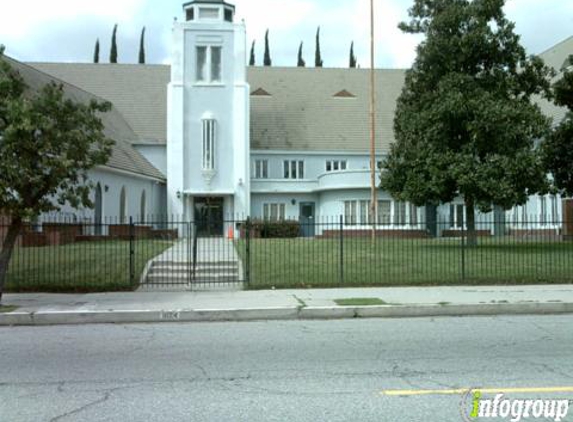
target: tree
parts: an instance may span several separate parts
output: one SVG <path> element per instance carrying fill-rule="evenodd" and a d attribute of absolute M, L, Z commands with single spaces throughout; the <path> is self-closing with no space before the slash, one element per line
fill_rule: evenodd
<path fill-rule="evenodd" d="M 547 190 L 547 179 L 539 152 L 534 146 L 534 141 L 543 137 L 548 131 L 549 121 L 531 100 L 533 95 L 546 95 L 550 87 L 550 71 L 539 58 L 527 56 L 514 31 L 514 24 L 506 19 L 503 10 L 505 0 L 416 0 L 409 12 L 412 21 L 400 24 L 400 28 L 407 33 L 420 33 L 427 36 L 418 48 L 414 65 L 406 74 L 403 90 L 398 100 L 394 123 L 396 143 L 392 145 L 381 178 L 381 186 L 399 200 L 409 201 L 418 206 L 450 202 L 459 196 L 464 200 L 467 214 L 466 221 L 469 245 L 476 245 L 475 208 L 488 213 L 495 205 L 507 209 L 526 202 L 528 195 Z"/>
<path fill-rule="evenodd" d="M 297 65 L 299 67 L 305 67 L 305 63 L 306 64 L 302 56 L 303 42 L 301 42 L 299 48 L 298 52 Z"/>
<path fill-rule="evenodd" d="M 249 66 L 255 66 L 256 62 L 255 59 L 255 40 L 253 40 L 251 47 L 250 53 Z"/>
<path fill-rule="evenodd" d="M 354 53 L 354 42 L 352 42 L 351 45 L 350 49 L 349 62 L 349 67 L 352 68 L 356 68 L 357 66 L 357 62 L 356 57 Z"/>
<path fill-rule="evenodd" d="M 116 24 L 115 23 L 114 28 L 112 34 L 111 46 L 110 53 L 110 63 L 117 63 L 118 58 L 117 43 L 116 38 L 118 25 Z"/>
<path fill-rule="evenodd" d="M 105 137 L 99 114 L 110 110 L 111 104 L 93 100 L 87 104 L 75 102 L 66 98 L 62 86 L 52 82 L 34 91 L 27 86 L 24 80 L 3 56 L 3 47 L 0 48 L 0 210 L 10 221 L 7 235 L 3 240 L 0 252 L 0 301 L 14 246 L 23 224 L 45 212 L 56 211 L 66 203 L 75 208 L 92 206 L 89 196 L 92 187 L 87 178 L 87 171 L 97 165 L 105 164 L 111 152 L 112 141 Z"/>
<path fill-rule="evenodd" d="M 264 61 L 264 66 L 271 66 L 272 64 L 272 60 L 271 60 L 269 43 L 268 34 L 269 36 L 269 31 L 267 28 L 265 35 L 265 42 Z"/>
<path fill-rule="evenodd" d="M 569 108 L 563 121 L 555 127 L 553 131 L 543 143 L 542 148 L 547 171 L 552 174 L 554 187 L 564 196 L 573 196 L 573 86 L 573 69 L 565 70 L 561 78 L 554 84 L 553 89 L 555 103 L 560 106 Z M 569 61 L 573 65 L 573 56 L 570 56 Z"/>
<path fill-rule="evenodd" d="M 146 60 L 145 45 L 145 32 L 146 30 L 145 25 L 142 30 L 140 38 L 139 57 L 139 64 L 145 64 Z"/>
<path fill-rule="evenodd" d="M 99 64 L 100 50 L 100 46 L 99 39 L 97 39 L 95 45 L 94 51 L 94 55 L 93 62 L 97 64 L 98 62 Z"/>
<path fill-rule="evenodd" d="M 320 25 L 317 30 L 316 36 L 316 40 L 315 61 L 315 67 L 321 67 L 323 66 L 323 62 L 321 57 L 320 40 Z"/>

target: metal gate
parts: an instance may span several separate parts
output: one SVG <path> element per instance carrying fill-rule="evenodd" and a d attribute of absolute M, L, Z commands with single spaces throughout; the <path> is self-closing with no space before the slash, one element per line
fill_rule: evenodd
<path fill-rule="evenodd" d="M 164 227 L 159 231 L 162 235 L 150 240 L 143 235 L 150 223 L 143 224 L 131 224 L 132 254 L 131 272 L 135 275 L 138 266 L 144 265 L 139 282 L 140 289 L 159 290 L 192 290 L 243 289 L 245 280 L 244 264 L 246 248 L 245 240 L 238 239 L 235 230 L 242 222 L 215 219 L 208 215 L 204 219 L 188 222 L 160 222 L 153 225 Z M 144 248 L 158 248 L 162 251 L 146 262 L 138 262 L 138 256 L 148 256 Z"/>

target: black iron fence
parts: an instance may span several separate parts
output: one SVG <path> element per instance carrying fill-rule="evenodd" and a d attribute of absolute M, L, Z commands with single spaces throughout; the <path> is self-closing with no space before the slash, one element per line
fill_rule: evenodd
<path fill-rule="evenodd" d="M 391 223 L 359 224 L 350 218 L 337 217 L 274 222 L 243 219 L 228 219 L 211 226 L 202 221 L 157 217 L 125 220 L 111 219 L 98 223 L 88 219 L 56 218 L 25 224 L 18 237 L 7 275 L 7 291 L 129 291 L 138 289 L 185 290 L 244 288 L 258 289 L 273 288 L 487 284 L 573 283 L 573 224 L 561 221 L 522 220 L 518 221 L 478 221 L 474 232 L 468 231 L 466 225 L 447 222 L 404 224 Z M 9 224 L 0 221 L 0 242 L 6 235 Z M 205 231 L 206 226 L 218 229 Z"/>

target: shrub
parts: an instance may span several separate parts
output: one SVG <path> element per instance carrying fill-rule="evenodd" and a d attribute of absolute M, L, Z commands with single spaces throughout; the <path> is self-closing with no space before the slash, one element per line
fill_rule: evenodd
<path fill-rule="evenodd" d="M 300 234 L 300 222 L 291 220 L 278 221 L 256 220 L 252 222 L 253 232 L 257 234 L 262 238 L 297 238 Z"/>

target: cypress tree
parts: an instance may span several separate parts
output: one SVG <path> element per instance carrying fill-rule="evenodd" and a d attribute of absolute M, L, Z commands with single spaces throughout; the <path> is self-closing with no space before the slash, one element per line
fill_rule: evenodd
<path fill-rule="evenodd" d="M 297 66 L 300 67 L 305 67 L 305 63 L 306 64 L 303 58 L 302 59 L 302 54 L 303 42 L 301 42 L 299 47 L 298 54 Z"/>
<path fill-rule="evenodd" d="M 253 40 L 250 52 L 249 66 L 255 66 L 255 40 Z"/>
<path fill-rule="evenodd" d="M 316 35 L 316 42 L 315 61 L 315 67 L 321 67 L 323 66 L 323 62 L 321 57 L 320 44 L 320 27 L 318 27 Z"/>
<path fill-rule="evenodd" d="M 354 44 L 352 41 L 350 49 L 349 68 L 356 68 L 357 66 L 356 55 L 355 57 L 354 50 Z"/>
<path fill-rule="evenodd" d="M 269 33 L 269 32 L 268 28 L 265 34 L 265 43 L 264 62 L 264 66 L 270 66 L 272 65 L 272 61 L 270 55 L 270 50 L 268 37 Z"/>
<path fill-rule="evenodd" d="M 146 60 L 145 45 L 145 32 L 146 30 L 145 25 L 142 30 L 140 39 L 139 56 L 139 64 L 145 64 Z"/>
<path fill-rule="evenodd" d="M 117 29 L 118 25 L 116 24 L 115 23 L 112 35 L 111 45 L 110 56 L 110 63 L 117 63 L 118 56 L 116 39 Z"/>
<path fill-rule="evenodd" d="M 100 46 L 99 39 L 97 39 L 95 44 L 93 62 L 95 63 L 99 63 L 100 50 Z"/>

